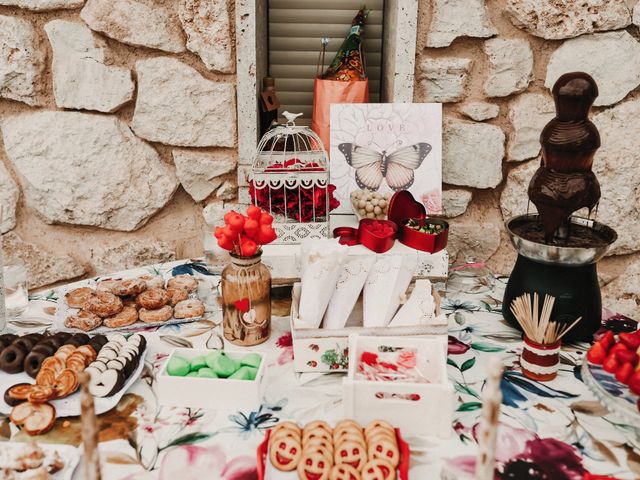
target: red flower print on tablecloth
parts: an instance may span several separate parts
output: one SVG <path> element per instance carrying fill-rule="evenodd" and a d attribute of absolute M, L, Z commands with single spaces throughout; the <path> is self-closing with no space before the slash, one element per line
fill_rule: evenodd
<path fill-rule="evenodd" d="M 291 332 L 288 332 L 279 337 L 275 345 L 283 350 L 280 354 L 277 360 L 278 365 L 284 365 L 293 361 L 293 343 L 292 336 Z"/>

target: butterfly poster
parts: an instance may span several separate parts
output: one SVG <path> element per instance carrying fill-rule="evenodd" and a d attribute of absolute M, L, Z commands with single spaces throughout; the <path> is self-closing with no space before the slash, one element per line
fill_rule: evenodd
<path fill-rule="evenodd" d="M 335 194 L 341 205 L 333 213 L 352 213 L 350 195 L 354 190 L 365 189 L 382 193 L 392 193 L 402 190 L 409 190 L 415 198 L 421 200 L 429 214 L 439 214 L 442 209 L 442 111 L 441 104 L 433 103 L 415 104 L 401 103 L 389 104 L 335 104 L 331 106 L 330 157 L 330 171 L 331 183 L 337 186 Z"/>

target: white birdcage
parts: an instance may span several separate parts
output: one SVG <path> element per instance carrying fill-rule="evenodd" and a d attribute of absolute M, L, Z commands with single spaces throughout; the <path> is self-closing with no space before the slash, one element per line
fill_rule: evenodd
<path fill-rule="evenodd" d="M 266 132 L 259 143 L 249 178 L 252 203 L 271 213 L 274 218 L 273 226 L 279 238 L 273 243 L 286 244 L 296 244 L 306 238 L 325 238 L 329 236 L 330 191 L 328 158 L 322 142 L 316 133 L 307 127 L 295 125 L 295 120 L 300 114 L 283 113 L 288 123 L 275 126 Z"/>

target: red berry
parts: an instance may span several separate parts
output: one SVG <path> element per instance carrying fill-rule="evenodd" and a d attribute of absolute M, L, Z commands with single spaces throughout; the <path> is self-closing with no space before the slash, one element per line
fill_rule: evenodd
<path fill-rule="evenodd" d="M 627 346 L 623 343 L 619 342 L 614 345 L 609 349 L 608 353 L 615 353 L 619 351 L 627 351 L 629 350 Z"/>
<path fill-rule="evenodd" d="M 255 205 L 252 205 L 247 208 L 247 217 L 254 220 L 259 221 L 261 217 L 262 212 L 261 208 Z"/>
<path fill-rule="evenodd" d="M 611 348 L 615 342 L 615 338 L 613 332 L 609 330 L 608 330 L 597 340 L 607 349 Z"/>
<path fill-rule="evenodd" d="M 587 357 L 588 361 L 594 364 L 601 365 L 606 357 L 606 351 L 602 344 L 598 342 L 591 346 L 591 347 L 587 353 Z"/>
<path fill-rule="evenodd" d="M 217 242 L 220 247 L 226 250 L 232 250 L 233 248 L 233 243 L 229 237 L 223 235 L 223 236 L 219 237 Z"/>
<path fill-rule="evenodd" d="M 640 335 L 638 332 L 630 333 L 623 332 L 618 335 L 620 341 L 624 344 L 630 349 L 634 351 L 640 347 Z"/>
<path fill-rule="evenodd" d="M 616 357 L 615 353 L 609 353 L 605 359 L 603 363 L 603 368 L 606 372 L 613 373 L 617 370 L 620 364 Z"/>
<path fill-rule="evenodd" d="M 615 378 L 620 382 L 626 384 L 631 376 L 635 372 L 632 364 L 628 362 L 624 362 L 618 369 L 615 373 Z"/>
<path fill-rule="evenodd" d="M 632 374 L 630 378 L 628 380 L 628 385 L 631 391 L 637 395 L 640 395 L 640 371 L 636 371 L 636 372 Z"/>
<path fill-rule="evenodd" d="M 258 234 L 260 226 L 257 220 L 253 219 L 254 218 L 250 218 L 245 221 L 244 226 L 244 233 L 250 238 L 255 240 L 255 236 Z"/>
<path fill-rule="evenodd" d="M 273 221 L 273 217 L 268 213 L 267 212 L 263 212 L 260 217 L 260 224 L 263 225 L 268 224 L 266 225 L 271 225 Z"/>
<path fill-rule="evenodd" d="M 638 363 L 639 357 L 637 353 L 629 350 L 624 351 L 620 350 L 615 352 L 617 358 L 619 362 L 624 363 L 630 363 L 635 366 Z"/>

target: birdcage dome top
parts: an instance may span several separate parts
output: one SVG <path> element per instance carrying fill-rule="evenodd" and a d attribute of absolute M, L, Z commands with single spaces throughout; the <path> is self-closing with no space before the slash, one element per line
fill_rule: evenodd
<path fill-rule="evenodd" d="M 295 119 L 301 115 L 283 112 L 287 122 L 273 127 L 265 133 L 259 142 L 253 168 L 254 173 L 266 172 L 279 173 L 285 173 L 278 170 L 297 171 L 322 171 L 327 169 L 327 155 L 322 141 L 314 131 L 305 126 L 299 126 L 295 124 Z"/>

